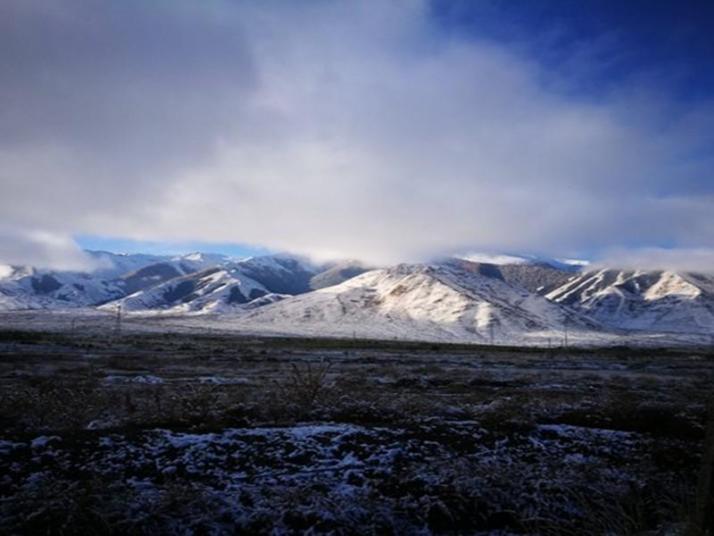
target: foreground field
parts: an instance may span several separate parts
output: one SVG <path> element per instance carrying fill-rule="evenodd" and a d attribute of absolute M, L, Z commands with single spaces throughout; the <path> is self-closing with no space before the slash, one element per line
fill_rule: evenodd
<path fill-rule="evenodd" d="M 256 338 L 153 333 L 118 336 L 0 331 L 0 533 L 142 533 L 269 532 L 398 533 L 459 532 L 464 533 L 599 534 L 670 533 L 679 529 L 692 508 L 704 437 L 705 401 L 711 392 L 714 356 L 709 350 L 546 350 L 405 343 Z"/>

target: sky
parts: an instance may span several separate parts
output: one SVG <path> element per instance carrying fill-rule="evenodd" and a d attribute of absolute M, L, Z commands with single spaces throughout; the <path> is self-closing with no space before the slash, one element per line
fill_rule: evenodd
<path fill-rule="evenodd" d="M 80 235 L 73 238 L 82 249 L 93 251 L 105 251 L 129 254 L 135 254 L 139 253 L 157 255 L 182 255 L 195 252 L 210 253 L 218 253 L 237 258 L 242 258 L 273 254 L 278 252 L 255 245 L 235 243 L 223 243 L 196 241 L 159 241 L 137 240 L 87 235 Z"/>
<path fill-rule="evenodd" d="M 584 258 L 622 266 L 697 268 L 714 266 L 714 65 L 714 4 L 705 1 L 525 0 L 266 1 L 70 0 L 61 4 L 39 0 L 3 0 L 0 13 L 0 262 L 72 269 L 88 265 L 81 248 L 175 253 L 196 250 L 244 255 L 285 250 L 321 258 L 358 258 L 373 263 L 416 261 L 459 252 L 488 251 Z"/>

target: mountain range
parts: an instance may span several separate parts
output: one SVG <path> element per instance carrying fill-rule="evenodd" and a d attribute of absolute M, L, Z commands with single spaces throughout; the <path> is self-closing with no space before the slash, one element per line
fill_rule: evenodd
<path fill-rule="evenodd" d="M 129 316 L 170 316 L 252 332 L 283 334 L 511 343 L 570 340 L 597 341 L 634 334 L 691 334 L 705 336 L 714 335 L 714 274 L 663 271 L 591 269 L 584 262 L 515 256 L 474 254 L 427 263 L 371 267 L 356 261 L 320 263 L 288 254 L 237 259 L 221 255 L 197 253 L 182 256 L 128 255 L 91 251 L 87 253 L 98 266 L 93 272 L 51 271 L 28 266 L 0 266 L 0 311 L 39 309 L 52 311 L 79 308 L 113 313 L 119 308 Z"/>

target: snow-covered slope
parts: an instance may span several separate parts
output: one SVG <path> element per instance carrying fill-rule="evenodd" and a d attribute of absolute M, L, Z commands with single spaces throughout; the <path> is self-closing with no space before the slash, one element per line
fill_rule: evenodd
<path fill-rule="evenodd" d="M 301 258 L 285 255 L 272 255 L 236 261 L 215 259 L 223 262 L 207 269 L 194 272 L 186 261 L 207 262 L 207 257 L 174 259 L 170 262 L 152 264 L 122 278 L 121 283 L 127 295 L 111 302 L 102 305 L 102 309 L 110 309 L 121 305 L 125 311 L 169 311 L 173 313 L 190 312 L 214 313 L 229 310 L 252 303 L 250 308 L 279 301 L 284 295 L 309 291 L 310 280 L 322 269 Z M 263 300 L 253 301 L 266 296 Z M 180 272 L 188 269 L 187 273 Z"/>
<path fill-rule="evenodd" d="M 37 270 L 30 267 L 6 267 L 2 270 L 6 277 L 0 278 L 0 310 L 31 309 L 60 309 L 86 306 L 115 298 L 122 295 L 122 289 L 114 282 L 99 278 L 89 273 L 69 272 L 57 272 Z"/>
<path fill-rule="evenodd" d="M 245 276 L 236 268 L 223 268 L 215 267 L 181 277 L 174 278 L 151 288 L 137 292 L 126 297 L 103 305 L 99 308 L 111 310 L 119 305 L 126 311 L 169 310 L 176 313 L 185 312 L 220 312 L 231 306 L 241 305 L 266 295 L 268 291 L 263 285 Z"/>
<path fill-rule="evenodd" d="M 453 260 L 431 265 L 405 265 L 370 271 L 337 285 L 287 299 L 242 315 L 234 321 L 250 328 L 280 332 L 369 337 L 387 337 L 490 341 L 516 340 L 529 334 L 561 333 L 566 326 L 572 331 L 589 331 L 597 327 L 595 323 L 560 305 L 550 302 L 541 296 L 510 285 L 501 279 L 481 274 L 477 263 Z"/>
<path fill-rule="evenodd" d="M 220 255 L 197 253 L 182 256 L 118 255 L 105 252 L 88 252 L 99 267 L 93 272 L 57 272 L 29 267 L 0 265 L 0 310 L 94 307 L 112 311 L 119 304 L 128 312 L 210 313 L 211 321 L 239 324 L 249 330 L 299 334 L 475 341 L 515 342 L 540 337 L 559 341 L 567 330 L 574 341 L 580 332 L 589 342 L 598 331 L 605 337 L 623 330 L 637 330 L 652 334 L 714 334 L 714 275 L 657 271 L 582 270 L 574 261 L 546 261 L 532 257 L 473 255 L 476 262 L 453 258 L 431 264 L 403 265 L 372 270 L 352 260 L 318 265 L 302 258 L 284 254 L 237 260 Z"/>
<path fill-rule="evenodd" d="M 180 277 L 175 277 L 155 286 L 139 291 L 120 299 L 102 305 L 100 309 L 111 310 L 120 305 L 124 311 L 131 312 L 158 310 L 176 313 L 187 312 L 220 312 L 234 306 L 246 304 L 251 301 L 269 294 L 268 290 L 261 284 L 243 274 L 238 267 L 225 266 L 211 268 Z"/>
<path fill-rule="evenodd" d="M 227 257 L 220 255 L 209 255 L 197 253 L 187 255 L 168 258 L 146 265 L 139 269 L 125 274 L 118 278 L 116 282 L 123 291 L 123 296 L 133 294 L 138 291 L 151 288 L 172 279 L 195 273 L 210 268 L 229 265 L 230 261 Z"/>
<path fill-rule="evenodd" d="M 567 305 L 598 320 L 604 325 L 616 328 L 655 331 L 670 331 L 684 333 L 714 333 L 714 276 L 710 275 L 664 271 L 622 271 L 605 269 L 582 274 L 546 294 L 547 298 L 557 303 Z"/>
<path fill-rule="evenodd" d="M 120 298 L 130 293 L 156 285 L 175 277 L 179 277 L 227 260 L 225 256 L 194 254 L 173 257 L 138 254 L 125 255 L 99 251 L 88 251 L 88 255 L 96 262 L 96 270 L 89 272 L 78 272 L 43 270 L 28 266 L 3 266 L 0 270 L 0 310 L 33 309 L 62 309 L 95 305 Z"/>

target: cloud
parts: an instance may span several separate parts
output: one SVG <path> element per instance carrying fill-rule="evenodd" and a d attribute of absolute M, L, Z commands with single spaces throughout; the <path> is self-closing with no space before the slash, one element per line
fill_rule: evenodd
<path fill-rule="evenodd" d="M 75 242 L 65 236 L 39 230 L 15 229 L 0 224 L 0 258 L 4 264 L 17 265 L 28 264 L 40 268 L 53 268 L 58 270 L 89 271 L 99 268 L 101 265 L 80 249 Z"/>
<path fill-rule="evenodd" d="M 607 268 L 617 268 L 627 270 L 648 269 L 710 273 L 714 273 L 714 248 L 635 248 L 633 249 L 617 249 L 606 252 L 603 257 L 592 265 L 592 269 Z"/>
<path fill-rule="evenodd" d="M 568 255 L 631 244 L 650 245 L 669 243 L 685 248 L 714 248 L 714 186 L 707 178 L 712 165 L 712 108 L 707 102 L 682 106 L 637 85 L 589 98 L 556 92 L 555 73 L 544 70 L 535 59 L 493 41 L 450 36 L 434 24 L 426 2 L 379 2 L 249 3 L 220 1 L 200 3 L 76 1 L 60 9 L 41 1 L 9 0 L 0 7 L 0 75 L 4 82 L 0 89 L 0 211 L 14 229 L 50 229 L 56 234 L 91 233 L 145 240 L 192 240 L 252 243 L 314 255 L 354 257 L 377 263 L 419 259 L 469 249 L 521 251 Z"/>

